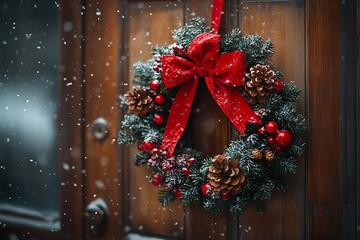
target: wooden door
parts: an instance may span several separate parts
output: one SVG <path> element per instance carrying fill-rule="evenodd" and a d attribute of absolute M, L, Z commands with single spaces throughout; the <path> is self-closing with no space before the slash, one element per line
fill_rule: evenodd
<path fill-rule="evenodd" d="M 122 113 L 119 108 L 118 96 L 131 88 L 132 64 L 138 61 L 146 61 L 150 56 L 151 45 L 173 43 L 171 30 L 181 27 L 194 15 L 203 17 L 210 22 L 212 0 L 158 0 L 154 1 L 126 0 L 61 0 L 58 6 L 60 18 L 59 28 L 61 32 L 60 40 L 59 93 L 58 111 L 59 183 L 60 200 L 58 228 L 44 228 L 25 225 L 20 221 L 11 224 L 1 219 L 0 239 L 135 239 L 141 236 L 164 239 L 356 239 L 359 212 L 358 187 L 356 157 L 359 164 L 357 146 L 359 137 L 358 128 L 351 128 L 359 115 L 358 108 L 350 108 L 345 103 L 356 100 L 356 89 L 345 88 L 347 82 L 356 85 L 356 55 L 345 46 L 358 46 L 355 33 L 359 23 L 355 24 L 357 3 L 344 3 L 340 11 L 338 1 L 292 0 L 243 0 L 225 1 L 223 20 L 220 30 L 221 34 L 239 26 L 245 34 L 258 34 L 273 41 L 275 45 L 274 63 L 284 69 L 286 81 L 295 81 L 303 90 L 299 108 L 308 118 L 307 145 L 307 154 L 300 159 L 297 174 L 290 176 L 289 191 L 276 193 L 268 204 L 264 214 L 259 214 L 250 209 L 245 215 L 226 213 L 214 216 L 195 206 L 183 207 L 178 200 L 164 208 L 157 202 L 157 189 L 151 185 L 146 177 L 146 170 L 134 165 L 134 147 L 118 146 L 117 139 Z M 191 116 L 190 135 L 195 147 L 210 155 L 221 152 L 233 136 L 231 126 L 210 96 L 205 86 L 200 85 L 193 106 L 202 112 Z M 340 57 L 344 53 L 346 64 L 340 68 Z M 340 126 L 340 113 L 346 121 Z M 329 129 L 341 129 L 329 135 Z M 342 91 L 337 91 L 341 81 Z M 353 31 L 344 31 L 350 26 Z M 351 14 L 344 10 L 352 9 Z"/>

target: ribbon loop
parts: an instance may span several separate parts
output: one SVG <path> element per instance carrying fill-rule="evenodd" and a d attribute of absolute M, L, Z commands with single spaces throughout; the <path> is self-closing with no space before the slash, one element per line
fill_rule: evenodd
<path fill-rule="evenodd" d="M 179 85 L 181 85 L 172 105 L 165 130 L 160 149 L 168 151 L 171 157 L 173 155 L 177 144 L 186 126 L 198 83 L 199 77 L 204 78 L 207 86 L 212 96 L 218 105 L 240 133 L 244 134 L 248 122 L 260 124 L 260 120 L 252 110 L 237 88 L 239 86 L 244 85 L 246 68 L 245 53 L 238 51 L 232 52 L 219 55 L 220 47 L 220 36 L 215 34 L 204 33 L 197 36 L 191 43 L 188 49 L 188 54 L 189 60 L 176 56 L 162 56 L 163 80 L 167 89 Z"/>

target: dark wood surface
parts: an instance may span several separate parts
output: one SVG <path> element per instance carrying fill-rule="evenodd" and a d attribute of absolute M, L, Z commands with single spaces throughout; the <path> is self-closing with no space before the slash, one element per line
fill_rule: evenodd
<path fill-rule="evenodd" d="M 85 62 L 84 69 L 85 95 L 86 99 L 83 107 L 85 110 L 85 133 L 84 170 L 85 206 L 95 199 L 100 198 L 104 200 L 108 208 L 107 222 L 104 233 L 100 239 L 121 239 L 123 228 L 120 220 L 123 207 L 119 205 L 120 201 L 120 190 L 122 186 L 119 181 L 119 168 L 117 154 L 117 132 L 119 128 L 118 105 L 118 81 L 119 77 L 118 62 L 120 58 L 119 53 L 119 42 L 120 34 L 118 26 L 118 12 L 119 8 L 118 1 L 106 0 L 101 1 L 87 0 L 84 4 L 86 11 L 84 17 L 85 24 L 84 29 L 84 56 Z M 91 133 L 93 121 L 100 117 L 104 118 L 108 124 L 108 137 L 102 141 L 94 139 Z M 87 226 L 86 231 L 86 239 L 98 239 Z"/>
<path fill-rule="evenodd" d="M 341 4 L 340 12 L 341 16 L 341 82 L 340 88 L 341 98 L 340 102 L 341 106 L 341 124 L 340 129 L 341 133 L 340 140 L 341 154 L 340 171 L 341 205 L 341 236 L 345 239 L 356 239 L 359 235 L 360 229 L 357 227 L 359 223 L 359 200 L 357 195 L 359 194 L 359 185 L 357 181 L 357 175 L 360 162 L 359 149 L 359 133 L 360 107 L 359 103 L 360 95 L 360 82 L 359 69 L 360 65 L 359 58 L 359 43 L 360 19 L 355 19 L 360 8 L 360 4 L 355 1 L 346 1 Z"/>
<path fill-rule="evenodd" d="M 294 81 L 302 90 L 302 97 L 298 105 L 300 113 L 305 114 L 306 95 L 305 58 L 305 9 L 297 5 L 295 1 L 289 2 L 281 2 L 269 1 L 265 3 L 250 2 L 244 3 L 240 6 L 239 26 L 245 34 L 258 34 L 265 39 L 270 38 L 275 47 L 275 53 L 273 57 L 273 63 L 280 67 L 284 72 L 286 82 Z M 305 158 L 302 157 L 298 159 L 298 168 L 296 174 L 289 176 L 289 185 L 286 192 L 277 192 L 267 204 L 264 214 L 258 214 L 251 208 L 245 215 L 241 216 L 238 228 L 238 237 L 242 239 L 305 239 Z"/>
<path fill-rule="evenodd" d="M 309 123 L 307 140 L 307 224 L 308 226 L 307 239 L 340 239 L 341 219 L 340 198 L 341 194 L 340 181 L 340 108 L 340 16 L 339 1 L 307 1 L 307 50 L 308 118 Z"/>
<path fill-rule="evenodd" d="M 59 28 L 61 32 L 60 49 L 59 85 L 60 89 L 59 107 L 58 111 L 59 115 L 59 151 L 60 161 L 59 165 L 61 197 L 61 239 L 81 239 L 83 236 L 83 224 L 82 213 L 84 208 L 83 203 L 83 176 L 81 171 L 83 168 L 83 163 L 84 139 L 83 132 L 85 125 L 83 121 L 84 102 L 83 87 L 83 53 L 82 49 L 83 43 L 82 39 L 83 29 L 83 25 L 81 13 L 82 9 L 82 1 L 78 0 L 74 1 L 68 1 L 62 0 L 60 3 L 60 19 Z M 63 27 L 64 23 L 71 23 L 73 28 L 69 31 L 65 31 Z M 71 86 L 66 85 L 71 82 Z"/>

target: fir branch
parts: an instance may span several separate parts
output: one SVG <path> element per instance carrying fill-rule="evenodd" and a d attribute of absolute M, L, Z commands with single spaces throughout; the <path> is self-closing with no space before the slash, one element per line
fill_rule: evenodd
<path fill-rule="evenodd" d="M 177 43 L 179 45 L 187 49 L 188 47 L 195 37 L 202 33 L 211 31 L 210 30 L 210 29 L 207 25 L 205 19 L 197 17 L 191 19 L 190 24 L 188 24 L 177 30 L 173 30 L 173 38 Z"/>
<path fill-rule="evenodd" d="M 276 174 L 287 174 L 291 173 L 292 174 L 296 172 L 297 166 L 296 160 L 292 157 L 278 157 L 276 161 L 276 167 L 274 168 L 274 172 L 276 172 Z"/>
<path fill-rule="evenodd" d="M 128 145 L 134 144 L 136 140 L 135 139 L 132 135 L 124 131 L 119 131 L 118 134 L 118 142 L 119 144 Z"/>
<path fill-rule="evenodd" d="M 293 102 L 297 102 L 301 95 L 301 91 L 297 85 L 293 82 L 289 82 L 291 83 L 284 83 L 283 86 L 283 90 L 282 95 L 283 101 Z"/>
<path fill-rule="evenodd" d="M 142 133 L 141 132 L 141 137 L 147 142 L 159 142 L 161 139 L 163 134 L 158 130 L 155 128 L 150 128 L 148 129 L 144 129 Z"/>
<path fill-rule="evenodd" d="M 267 39 L 264 43 L 263 40 L 260 36 L 256 35 L 250 35 L 242 38 L 239 48 L 246 53 L 246 57 L 247 65 L 249 66 L 253 66 L 257 64 L 260 64 L 265 65 L 270 64 L 271 60 L 271 56 L 274 54 L 273 45 L 271 41 Z"/>
<path fill-rule="evenodd" d="M 295 139 L 292 143 L 292 144 L 289 149 L 289 153 L 292 155 L 294 155 L 301 156 L 305 149 L 305 144 L 301 138 L 299 138 Z"/>
<path fill-rule="evenodd" d="M 150 158 L 151 154 L 143 151 L 138 151 L 135 155 L 135 164 L 139 166 L 140 165 L 142 165 L 147 164 L 147 160 Z"/>
<path fill-rule="evenodd" d="M 239 166 L 241 170 L 245 171 L 248 174 L 246 175 L 258 176 L 262 174 L 263 173 L 263 169 L 259 162 L 253 160 L 249 158 L 241 158 L 239 162 Z"/>
<path fill-rule="evenodd" d="M 259 187 L 257 191 L 254 196 L 254 200 L 258 200 L 262 201 L 269 200 L 271 197 L 272 193 L 274 189 L 274 182 L 270 179 L 266 179 Z"/>
<path fill-rule="evenodd" d="M 275 111 L 281 106 L 282 102 L 282 97 L 280 95 L 276 94 L 270 94 L 266 100 L 264 105 L 266 112 L 267 116 L 268 115 L 270 111 L 271 112 Z"/>
<path fill-rule="evenodd" d="M 152 49 L 151 54 L 156 56 L 171 55 L 173 54 L 173 48 L 172 48 L 168 46 L 164 46 L 156 45 L 157 46 L 153 46 Z"/>
<path fill-rule="evenodd" d="M 169 192 L 165 190 L 159 190 L 158 195 L 158 199 L 161 204 L 165 207 L 166 206 L 171 202 L 172 202 L 176 199 L 175 198 L 174 194 L 169 194 Z"/>
<path fill-rule="evenodd" d="M 155 75 L 155 71 L 153 69 L 154 64 L 155 60 L 153 59 L 151 59 L 146 62 L 147 63 L 139 62 L 138 62 L 133 65 L 134 73 L 134 83 L 138 85 L 147 86 L 148 86 L 151 80 L 154 79 Z"/>
<path fill-rule="evenodd" d="M 220 52 L 223 53 L 230 52 L 238 50 L 241 43 L 242 33 L 240 30 L 241 29 L 233 29 L 232 31 L 222 36 L 221 40 L 220 41 Z"/>

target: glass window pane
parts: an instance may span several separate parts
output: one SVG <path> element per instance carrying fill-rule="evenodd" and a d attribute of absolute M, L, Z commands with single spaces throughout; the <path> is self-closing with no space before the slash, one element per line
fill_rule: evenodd
<path fill-rule="evenodd" d="M 59 196 L 58 161 L 56 140 L 57 134 L 57 96 L 58 92 L 57 79 L 59 56 L 59 43 L 58 18 L 56 2 L 52 1 L 24 0 L 0 0 L 0 128 L 0 206 L 12 206 L 25 207 L 38 211 L 50 211 L 59 213 Z"/>

